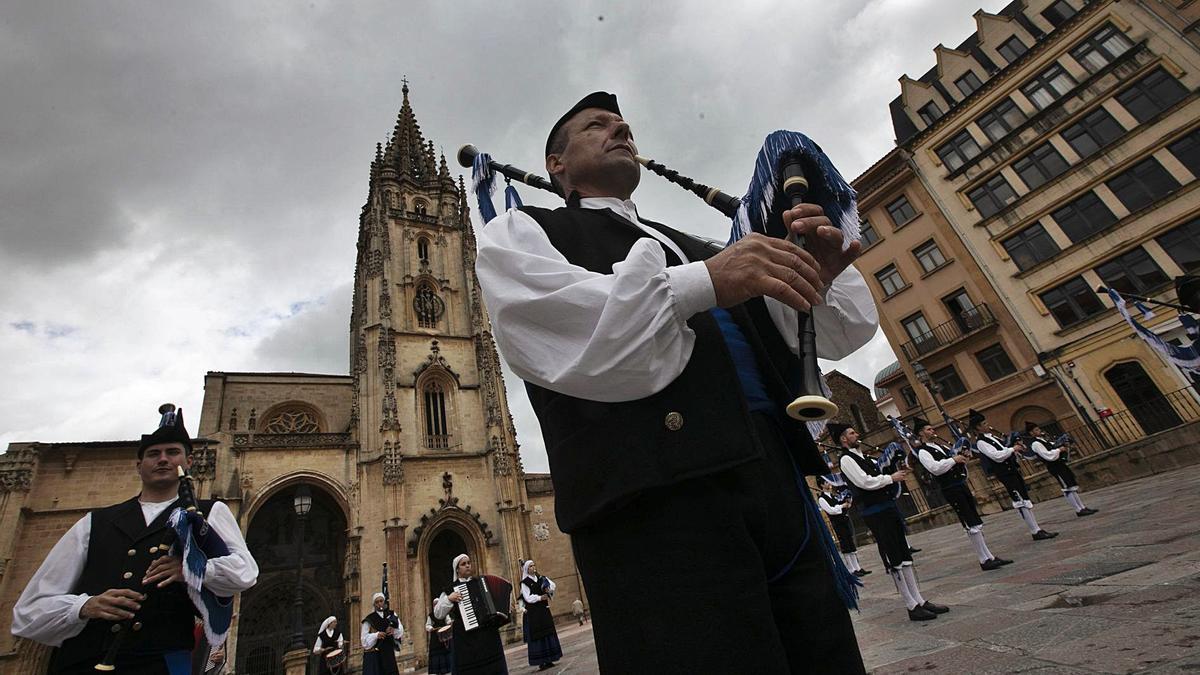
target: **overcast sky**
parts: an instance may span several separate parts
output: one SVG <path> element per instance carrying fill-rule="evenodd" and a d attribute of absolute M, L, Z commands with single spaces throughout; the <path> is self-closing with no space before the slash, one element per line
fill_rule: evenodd
<path fill-rule="evenodd" d="M 996 11 L 1006 3 L 993 0 L 838 0 L 701 2 L 71 2 L 7 3 L 0 29 L 0 449 L 10 442 L 131 439 L 154 425 L 156 405 L 168 399 L 198 413 L 206 370 L 347 373 L 349 305 L 357 227 L 375 143 L 386 140 L 401 102 L 401 78 L 407 76 L 422 132 L 451 157 L 460 143 L 472 142 L 503 161 L 539 171 L 545 132 L 561 112 L 592 89 L 615 91 L 644 153 L 733 194 L 743 193 L 762 137 L 778 127 L 803 131 L 821 143 L 849 180 L 894 147 L 887 103 L 898 94 L 900 74 L 918 76 L 933 65 L 935 44 L 956 45 L 974 30 L 974 10 Z M 725 237 L 729 222 L 691 196 L 648 174 L 634 198 L 647 216 L 702 235 Z M 508 389 L 527 471 L 547 470 L 544 445 L 522 387 L 509 374 Z M 882 335 L 836 368 L 866 384 L 895 357 Z M 524 189 L 525 201 L 550 206 L 550 195 Z"/>

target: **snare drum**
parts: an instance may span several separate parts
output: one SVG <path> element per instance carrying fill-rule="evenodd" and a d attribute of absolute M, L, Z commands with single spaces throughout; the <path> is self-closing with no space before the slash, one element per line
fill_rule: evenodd
<path fill-rule="evenodd" d="M 348 657 L 348 653 L 343 649 L 335 649 L 326 653 L 325 657 L 327 666 L 331 673 L 338 674 L 344 666 Z"/>
<path fill-rule="evenodd" d="M 437 636 L 438 638 L 444 646 L 449 647 L 452 637 L 452 626 L 443 626 L 437 630 Z"/>

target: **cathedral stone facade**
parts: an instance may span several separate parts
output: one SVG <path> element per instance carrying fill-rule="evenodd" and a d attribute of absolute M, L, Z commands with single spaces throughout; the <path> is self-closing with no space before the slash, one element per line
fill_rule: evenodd
<path fill-rule="evenodd" d="M 194 472 L 200 496 L 224 499 L 238 519 L 262 571 L 257 585 L 240 596 L 229 643 L 232 673 L 279 673 L 294 630 L 293 607 L 299 593 L 305 638 L 310 642 L 324 616 L 335 615 L 356 646 L 350 662 L 358 669 L 358 622 L 370 609 L 371 595 L 380 590 L 386 563 L 391 605 L 409 632 L 399 658 L 409 665 L 421 665 L 427 652 L 424 623 L 434 597 L 450 582 L 452 557 L 468 552 L 483 572 L 518 580 L 521 560 L 533 557 L 558 584 L 555 613 L 568 614 L 573 600 L 584 595 L 567 538 L 556 528 L 549 476 L 524 473 L 489 321 L 474 272 L 475 242 L 463 181 L 452 176 L 445 161 L 423 137 L 404 87 L 404 101 L 389 142 L 377 146 L 360 223 L 349 341 L 349 375 L 211 372 L 205 377 Z M 55 540 L 87 510 L 124 500 L 137 491 L 136 442 L 16 443 L 0 459 L 0 672 L 29 672 L 44 670 L 48 649 L 10 637 L 11 606 Z M 312 501 L 303 518 L 293 506 L 306 493 Z M 517 639 L 516 621 L 506 635 Z"/>

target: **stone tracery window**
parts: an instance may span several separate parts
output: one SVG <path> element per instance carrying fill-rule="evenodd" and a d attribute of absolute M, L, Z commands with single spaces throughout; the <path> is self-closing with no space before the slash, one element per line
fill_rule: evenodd
<path fill-rule="evenodd" d="M 425 435 L 426 447 L 432 449 L 447 449 L 449 445 L 449 430 L 448 425 L 446 395 L 441 383 L 433 380 L 426 384 L 423 391 L 425 420 Z"/>
<path fill-rule="evenodd" d="M 445 309 L 445 304 L 437 295 L 429 283 L 423 282 L 418 287 L 412 304 L 418 320 L 418 326 L 424 328 L 435 328 Z"/>
<path fill-rule="evenodd" d="M 320 429 L 316 416 L 312 411 L 299 408 L 286 408 L 273 414 L 262 427 L 262 431 L 268 433 L 281 433 L 285 434 L 304 433 L 318 433 Z"/>
<path fill-rule="evenodd" d="M 429 239 L 422 237 L 417 239 L 417 257 L 421 264 L 426 265 L 429 263 Z"/>

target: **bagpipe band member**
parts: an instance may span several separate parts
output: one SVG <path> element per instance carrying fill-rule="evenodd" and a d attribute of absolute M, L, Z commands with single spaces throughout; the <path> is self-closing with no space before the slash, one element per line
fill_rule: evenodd
<path fill-rule="evenodd" d="M 824 475 L 818 478 L 823 493 L 818 497 L 818 506 L 828 517 L 836 537 L 844 564 L 854 574 L 861 577 L 871 573 L 867 570 L 863 570 L 857 556 L 854 528 L 849 513 L 852 500 L 848 497 L 844 498 L 840 495 L 833 492 L 833 485 Z"/>
<path fill-rule="evenodd" d="M 942 495 L 955 512 L 977 554 L 981 569 L 988 571 L 997 569 L 1013 561 L 994 556 L 988 547 L 983 534 L 983 521 L 978 513 L 976 501 L 968 485 L 967 458 L 965 454 L 953 454 L 936 442 L 936 434 L 933 425 L 927 420 L 918 417 L 912 424 L 918 438 L 918 459 L 923 467 L 932 475 Z"/>
<path fill-rule="evenodd" d="M 811 310 L 820 357 L 838 360 L 872 338 L 878 325 L 874 302 L 860 274 L 849 264 L 862 247 L 855 241 L 843 251 L 841 233 L 816 206 L 806 204 L 783 213 L 784 227 L 808 236 L 808 252 L 780 238 L 751 235 L 718 252 L 699 239 L 641 217 L 631 197 L 641 178 L 633 136 L 612 94 L 594 92 L 572 107 L 551 127 L 546 146 L 546 168 L 567 204 L 554 210 L 526 206 L 500 215 L 480 231 L 476 268 L 501 352 L 526 385 L 547 442 L 560 529 L 569 534 L 591 604 L 599 666 L 602 671 L 808 671 L 816 664 L 835 672 L 864 671 L 847 609 L 854 579 L 842 567 L 802 476 L 827 472 L 804 424 L 786 417 L 783 408 L 795 397 L 785 384 L 799 369 L 795 309 Z M 675 605 L 667 636 L 650 641 L 629 617 L 658 615 L 664 593 Z M 732 644 L 756 645 L 751 654 L 720 648 L 707 637 L 715 632 Z M 655 592 L 629 594 L 630 579 Z"/>
<path fill-rule="evenodd" d="M 549 603 L 556 589 L 554 582 L 547 577 L 540 575 L 533 560 L 528 560 L 523 563 L 520 593 L 526 609 L 526 636 L 529 664 L 543 670 L 552 667 L 563 655 Z"/>
<path fill-rule="evenodd" d="M 122 503 L 89 512 L 77 521 L 55 544 L 22 593 L 13 609 L 12 634 L 57 648 L 51 659 L 49 673 L 93 673 L 111 644 L 114 622 L 133 621 L 128 637 L 121 644 L 114 664 L 119 672 L 189 674 L 197 610 L 185 589 L 182 557 L 159 555 L 158 543 L 167 540 L 169 515 L 180 504 L 178 467 L 191 467 L 193 447 L 180 410 L 168 403 L 160 408 L 160 426 L 140 439 L 135 467 L 142 486 L 138 495 Z M 259 570 L 228 507 L 220 501 L 200 500 L 199 509 L 207 518 L 209 543 L 220 539 L 228 554 L 209 558 L 204 566 L 203 589 L 228 598 L 255 585 Z"/>
<path fill-rule="evenodd" d="M 395 658 L 405 631 L 394 611 L 386 608 L 387 598 L 382 592 L 377 592 L 372 597 L 373 611 L 366 615 L 361 623 L 360 638 L 363 649 L 363 675 L 396 675 L 399 671 Z"/>
<path fill-rule="evenodd" d="M 929 602 L 923 597 L 914 571 L 912 558 L 903 527 L 903 518 L 895 502 L 894 484 L 905 479 L 908 471 L 901 469 L 891 474 L 884 473 L 874 461 L 865 457 L 859 444 L 857 431 L 851 426 L 838 423 L 827 424 L 831 439 L 843 449 L 840 461 L 840 470 L 850 486 L 861 515 L 874 536 L 883 562 L 904 601 L 910 620 L 919 621 L 934 619 L 939 614 L 949 611 L 948 607 Z"/>
<path fill-rule="evenodd" d="M 434 618 L 443 621 L 448 615 L 452 620 L 451 655 L 454 675 L 506 675 L 508 671 L 504 654 L 504 649 L 498 626 L 482 625 L 471 631 L 465 630 L 459 604 L 462 599 L 454 587 L 473 578 L 473 564 L 468 554 L 460 554 L 452 560 L 453 580 L 439 597 L 434 606 Z"/>
<path fill-rule="evenodd" d="M 319 629 L 312 652 L 321 657 L 319 663 L 319 672 L 324 675 L 330 672 L 325 656 L 329 651 L 345 648 L 345 639 L 335 616 L 329 616 L 322 623 Z"/>
<path fill-rule="evenodd" d="M 1099 511 L 1086 507 L 1079 496 L 1079 486 L 1075 476 L 1068 464 L 1064 448 L 1055 445 L 1045 437 L 1045 432 L 1039 425 L 1033 422 L 1026 422 L 1026 433 L 1031 437 L 1030 448 L 1042 461 L 1045 465 L 1047 470 L 1059 483 L 1065 498 L 1075 511 L 1078 517 L 1089 516 Z"/>
<path fill-rule="evenodd" d="M 435 598 L 427 617 L 425 625 L 429 647 L 427 672 L 431 675 L 440 675 L 452 672 L 452 666 L 451 651 L 448 640 L 443 639 L 442 629 L 451 627 L 452 618 L 448 615 L 440 619 L 435 616 L 435 611 L 437 599 Z"/>
<path fill-rule="evenodd" d="M 1012 504 L 1027 525 L 1033 539 L 1038 541 L 1054 538 L 1059 533 L 1046 531 L 1040 527 L 1033 512 L 1033 504 L 1029 497 L 1028 488 L 1021 473 L 1015 449 L 1021 441 L 1009 447 L 995 434 L 988 432 L 984 425 L 987 417 L 972 408 L 968 414 L 968 432 L 975 434 L 975 448 L 981 455 L 981 460 L 990 474 L 1002 483 L 1012 498 Z"/>

